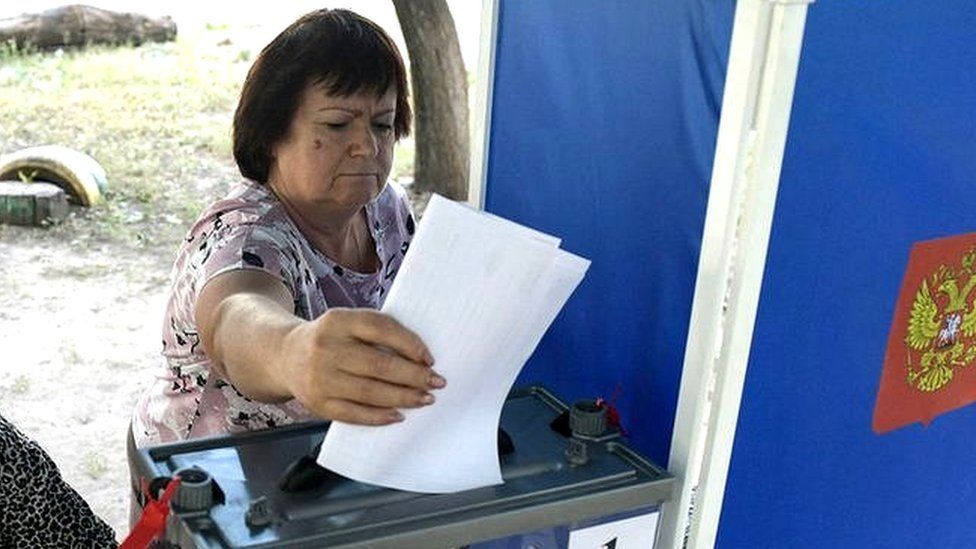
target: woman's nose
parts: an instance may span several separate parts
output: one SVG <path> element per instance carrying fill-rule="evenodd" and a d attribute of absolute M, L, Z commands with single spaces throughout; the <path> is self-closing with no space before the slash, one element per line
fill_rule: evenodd
<path fill-rule="evenodd" d="M 356 131 L 350 146 L 350 155 L 354 157 L 362 156 L 373 157 L 378 154 L 378 141 L 377 137 L 373 132 L 371 127 L 368 124 L 365 128 L 361 128 Z"/>

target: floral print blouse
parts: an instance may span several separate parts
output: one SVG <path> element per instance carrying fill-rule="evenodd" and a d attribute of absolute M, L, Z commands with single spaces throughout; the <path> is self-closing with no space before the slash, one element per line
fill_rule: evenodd
<path fill-rule="evenodd" d="M 293 297 L 295 315 L 311 321 L 331 307 L 380 307 L 409 246 L 415 226 L 406 192 L 392 181 L 364 208 L 381 266 L 375 273 L 361 273 L 342 267 L 317 250 L 304 238 L 269 187 L 247 180 L 235 186 L 227 196 L 209 206 L 193 225 L 177 253 L 162 332 L 162 354 L 165 360 L 157 376 L 138 400 L 133 416 L 132 429 L 137 446 L 266 428 L 314 418 L 295 400 L 279 404 L 267 404 L 251 400 L 235 388 L 218 365 L 213 364 L 202 347 L 194 318 L 194 306 L 200 290 L 213 277 L 234 269 L 262 270 L 281 281 Z"/>

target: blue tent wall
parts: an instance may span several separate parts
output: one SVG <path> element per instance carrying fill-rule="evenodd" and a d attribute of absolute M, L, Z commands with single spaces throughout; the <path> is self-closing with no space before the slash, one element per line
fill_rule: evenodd
<path fill-rule="evenodd" d="M 733 1 L 669 0 L 633 0 L 614 2 L 599 0 L 500 1 L 485 209 L 563 238 L 563 248 L 593 260 L 591 269 L 521 374 L 520 382 L 541 382 L 567 400 L 598 396 L 611 397 L 620 386 L 618 404 L 634 445 L 662 465 L 667 463 L 711 170 L 734 8 Z"/>
<path fill-rule="evenodd" d="M 976 5 L 971 0 L 819 1 L 810 7 L 765 276 L 719 530 L 718 547 L 949 547 L 976 547 L 972 507 L 976 497 L 976 470 L 969 465 L 976 428 L 976 408 L 971 406 L 939 416 L 927 429 L 917 424 L 879 436 L 872 433 L 871 422 L 889 328 L 910 248 L 913 242 L 976 230 Z"/>

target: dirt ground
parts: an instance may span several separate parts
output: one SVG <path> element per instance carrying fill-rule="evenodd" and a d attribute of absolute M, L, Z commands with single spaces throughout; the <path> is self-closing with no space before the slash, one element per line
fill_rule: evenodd
<path fill-rule="evenodd" d="M 0 231 L 0 338 L 3 365 L 0 383 L 0 412 L 36 440 L 50 453 L 67 480 L 82 494 L 97 514 L 105 519 L 122 538 L 127 532 L 127 471 L 124 439 L 132 408 L 139 393 L 159 366 L 159 328 L 162 317 L 170 250 L 131 250 L 123 246 L 58 239 L 53 233 L 4 225 Z"/>

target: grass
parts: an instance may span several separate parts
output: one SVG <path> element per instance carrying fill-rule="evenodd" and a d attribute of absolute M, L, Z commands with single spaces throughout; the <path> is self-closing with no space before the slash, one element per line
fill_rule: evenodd
<path fill-rule="evenodd" d="M 20 375 L 15 378 L 11 387 L 12 392 L 16 394 L 24 394 L 28 392 L 30 388 L 30 378 L 25 375 Z"/>
<path fill-rule="evenodd" d="M 77 349 L 69 345 L 63 345 L 59 350 L 62 358 L 65 364 L 71 366 L 76 366 L 84 362 L 84 357 L 79 353 Z"/>
<path fill-rule="evenodd" d="M 4 153 L 40 144 L 60 144 L 86 152 L 102 164 L 108 175 L 110 187 L 105 203 L 84 214 L 86 227 L 94 236 L 140 244 L 148 238 L 171 238 L 169 231 L 158 231 L 154 217 L 167 211 L 175 214 L 186 224 L 210 196 L 200 192 L 195 183 L 231 178 L 229 122 L 241 78 L 248 67 L 226 59 L 234 54 L 215 48 L 204 51 L 197 43 L 182 41 L 138 47 L 98 47 L 54 53 L 18 53 L 6 50 L 0 62 L 0 118 L 5 122 L 0 141 Z M 134 227 L 127 221 L 145 215 L 144 227 Z M 75 232 L 78 220 L 70 220 L 66 229 Z"/>
<path fill-rule="evenodd" d="M 253 48 L 225 40 L 224 26 L 210 26 L 205 30 L 175 42 L 134 47 L 95 47 L 55 52 L 18 52 L 7 46 L 0 47 L 0 154 L 41 144 L 61 144 L 88 153 L 106 169 L 110 186 L 104 203 L 88 210 L 77 209 L 64 225 L 50 229 L 84 239 L 93 238 L 139 247 L 175 244 L 203 206 L 240 177 L 231 157 L 230 125 L 239 90 L 251 62 Z M 413 174 L 413 143 L 408 139 L 397 148 L 393 177 L 399 178 Z"/>
<path fill-rule="evenodd" d="M 106 458 L 101 454 L 93 452 L 87 452 L 82 460 L 81 466 L 86 475 L 93 479 L 100 479 L 108 470 L 108 466 Z"/>

